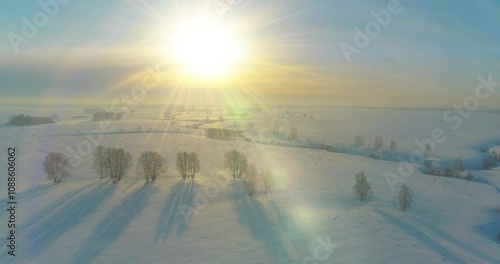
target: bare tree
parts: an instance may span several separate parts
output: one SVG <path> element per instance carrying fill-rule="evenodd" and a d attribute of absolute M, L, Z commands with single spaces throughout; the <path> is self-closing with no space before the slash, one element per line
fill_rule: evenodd
<path fill-rule="evenodd" d="M 194 178 L 196 173 L 200 171 L 200 162 L 198 156 L 196 152 L 191 152 L 189 155 L 189 167 L 190 175 L 193 179 Z"/>
<path fill-rule="evenodd" d="M 183 179 L 187 178 L 189 174 L 188 163 L 189 158 L 189 154 L 186 152 L 184 152 L 180 151 L 177 155 L 177 159 L 176 164 L 178 172 L 180 173 Z"/>
<path fill-rule="evenodd" d="M 355 176 L 355 180 L 356 182 L 353 188 L 353 191 L 356 197 L 357 197 L 362 201 L 366 201 L 370 199 L 373 195 L 372 189 L 370 184 L 367 180 L 364 174 L 364 172 L 357 172 Z"/>
<path fill-rule="evenodd" d="M 106 153 L 107 149 L 104 146 L 100 145 L 98 145 L 93 154 L 93 169 L 99 173 L 101 179 L 108 176 L 108 170 L 106 160 Z"/>
<path fill-rule="evenodd" d="M 461 158 L 462 157 L 459 157 L 455 159 L 454 164 L 454 170 L 459 171 L 464 171 L 463 162 Z"/>
<path fill-rule="evenodd" d="M 290 130 L 289 139 L 294 140 L 296 140 L 298 137 L 298 133 L 297 128 L 291 128 Z"/>
<path fill-rule="evenodd" d="M 70 163 L 68 157 L 61 153 L 55 152 L 51 152 L 47 154 L 47 155 L 43 164 L 43 168 L 46 175 L 48 179 L 52 179 L 56 184 L 60 182 L 65 178 L 69 176 Z"/>
<path fill-rule="evenodd" d="M 261 179 L 263 184 L 264 190 L 264 194 L 265 194 L 269 193 L 274 184 L 274 180 L 273 176 L 269 170 L 266 170 L 261 172 Z"/>
<path fill-rule="evenodd" d="M 246 191 L 249 196 L 253 196 L 254 192 L 255 194 L 255 189 L 257 174 L 257 170 L 254 165 L 248 165 L 247 169 L 245 171 L 245 175 L 243 178 L 243 187 L 244 185 Z"/>
<path fill-rule="evenodd" d="M 227 167 L 234 179 L 240 178 L 247 168 L 247 161 L 246 156 L 233 149 L 233 150 L 226 152 L 225 157 L 225 162 Z"/>
<path fill-rule="evenodd" d="M 431 145 L 427 143 L 426 145 L 425 143 L 425 154 L 426 156 L 430 156 L 432 153 L 432 149 Z"/>
<path fill-rule="evenodd" d="M 377 151 L 378 150 L 382 149 L 383 145 L 383 139 L 380 137 L 378 136 L 375 138 L 374 147 Z"/>
<path fill-rule="evenodd" d="M 176 164 L 178 172 L 180 173 L 183 179 L 187 178 L 188 177 L 192 177 L 194 178 L 196 173 L 199 172 L 200 168 L 200 162 L 198 156 L 196 152 L 187 153 L 187 152 L 180 151 L 177 156 L 177 160 Z"/>
<path fill-rule="evenodd" d="M 393 140 L 391 140 L 390 145 L 390 151 L 393 152 L 396 150 L 396 142 Z"/>
<path fill-rule="evenodd" d="M 166 164 L 166 160 L 158 153 L 153 151 L 146 151 L 141 153 L 140 157 L 138 158 L 137 171 L 138 174 L 146 179 L 146 182 L 154 182 L 158 176 L 165 172 L 167 168 Z"/>
<path fill-rule="evenodd" d="M 413 198 L 412 191 L 408 185 L 404 184 L 402 184 L 399 192 L 397 198 L 397 200 L 401 210 L 404 211 L 405 211 L 410 208 L 413 201 Z"/>
<path fill-rule="evenodd" d="M 364 144 L 364 140 L 361 136 L 357 135 L 356 137 L 355 135 L 354 142 L 354 146 L 356 147 L 363 146 Z"/>
<path fill-rule="evenodd" d="M 122 179 L 126 174 L 129 170 L 132 165 L 132 157 L 130 153 L 121 148 L 108 148 L 106 152 L 106 165 L 108 169 L 109 175 L 113 182 L 115 183 Z"/>

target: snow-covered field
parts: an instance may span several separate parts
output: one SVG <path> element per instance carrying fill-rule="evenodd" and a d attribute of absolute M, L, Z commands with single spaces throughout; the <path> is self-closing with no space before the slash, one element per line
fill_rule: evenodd
<path fill-rule="evenodd" d="M 365 109 L 345 108 L 271 108 L 251 113 L 243 118 L 235 118 L 222 112 L 184 111 L 177 114 L 175 123 L 164 119 L 160 108 L 138 109 L 126 119 L 112 123 L 112 130 L 103 132 L 99 130 L 101 122 L 92 122 L 83 112 L 83 107 L 12 107 L 2 106 L 0 119 L 3 124 L 10 115 L 22 113 L 47 117 L 57 112 L 62 119 L 59 123 L 27 127 L 0 125 L 1 143 L 0 162 L 7 164 L 7 147 L 16 147 L 17 190 L 16 233 L 16 257 L 8 255 L 7 173 L 4 165 L 0 177 L 0 263 L 284 263 L 500 263 L 500 214 L 494 211 L 500 204 L 500 168 L 484 170 L 480 167 L 485 154 L 500 150 L 500 114 L 492 112 L 474 112 L 467 118 L 443 119 L 444 110 Z M 430 158 L 441 164 L 451 164 L 457 156 L 463 159 L 465 169 L 476 177 L 474 181 L 421 174 L 422 164 L 414 164 L 418 169 L 403 181 L 413 189 L 414 203 L 409 211 L 401 212 L 395 204 L 395 195 L 384 175 L 388 172 L 398 174 L 398 156 L 408 157 L 409 153 L 420 148 L 414 141 L 429 139 L 435 129 L 443 129 L 447 140 L 435 144 L 435 151 Z M 136 177 L 134 166 L 126 178 L 115 184 L 100 178 L 92 169 L 91 154 L 97 143 L 106 146 L 121 147 L 133 154 L 134 162 L 143 150 L 155 150 L 167 159 L 168 171 L 152 185 Z M 275 175 L 275 186 L 266 197 L 259 186 L 256 196 L 248 197 L 238 184 L 230 179 L 224 165 L 224 153 L 234 148 L 240 150 L 260 169 L 269 169 Z M 56 185 L 46 179 L 42 167 L 44 156 L 51 151 L 63 152 L 70 156 L 74 165 L 70 178 Z M 180 150 L 197 152 L 201 162 L 201 173 L 193 180 L 182 181 L 175 168 L 175 156 Z M 374 198 L 365 204 L 353 196 L 354 175 L 363 170 L 374 191 Z M 243 133 L 247 140 L 238 137 L 227 141 L 205 138 L 203 128 L 214 127 L 245 130 L 250 122 L 255 126 Z M 351 146 L 355 135 L 362 136 L 372 147 L 376 135 L 383 138 L 385 151 L 379 151 L 379 159 L 364 157 L 369 146 L 357 149 Z M 321 144 L 347 149 L 346 153 L 337 153 L 313 148 Z M 298 130 L 298 139 L 290 140 L 285 136 L 292 127 Z M 387 151 L 390 140 L 396 140 L 397 149 L 394 153 Z M 284 135 L 268 135 L 273 128 Z"/>

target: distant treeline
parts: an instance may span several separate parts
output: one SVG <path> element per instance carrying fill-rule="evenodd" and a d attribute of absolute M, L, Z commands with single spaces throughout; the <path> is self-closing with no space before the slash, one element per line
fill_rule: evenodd
<path fill-rule="evenodd" d="M 9 117 L 9 123 L 8 121 L 7 125 L 31 126 L 33 125 L 48 124 L 54 123 L 53 119 L 50 117 L 40 117 L 32 116 L 21 114 L 18 115 Z"/>
<path fill-rule="evenodd" d="M 124 119 L 125 113 L 123 112 L 96 112 L 92 114 L 92 121 L 102 121 L 106 120 L 113 121 Z"/>

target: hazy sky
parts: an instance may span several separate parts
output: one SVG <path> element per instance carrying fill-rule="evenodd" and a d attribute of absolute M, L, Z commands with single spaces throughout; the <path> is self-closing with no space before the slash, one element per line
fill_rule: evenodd
<path fill-rule="evenodd" d="M 1 102 L 27 102 L 46 101 L 81 102 L 106 102 L 126 93 L 139 84 L 149 68 L 168 63 L 161 53 L 167 39 L 179 20 L 187 20 L 202 13 L 211 15 L 236 31 L 249 48 L 249 58 L 238 66 L 239 75 L 223 83 L 219 89 L 212 88 L 218 84 L 202 82 L 189 82 L 171 73 L 162 80 L 161 86 L 148 92 L 143 102 L 174 102 L 210 103 L 228 100 L 246 100 L 278 104 L 290 104 L 294 103 L 349 106 L 446 107 L 462 102 L 466 96 L 472 94 L 479 83 L 478 76 L 492 74 L 494 80 L 500 81 L 500 1 L 446 0 L 401 0 L 385 27 L 377 23 L 380 30 L 372 34 L 369 45 L 360 46 L 355 43 L 355 27 L 365 32 L 365 26 L 376 21 L 372 13 L 387 10 L 391 0 L 293 1 L 236 0 L 232 9 L 220 9 L 227 0 L 213 1 L 177 1 L 131 0 L 127 1 L 77 0 L 60 0 L 55 9 L 53 0 L 10 1 L 0 9 L 0 31 L 3 36 L 0 45 L 0 86 Z M 500 87 L 488 100 L 480 102 L 482 107 L 500 107 Z M 341 48 L 343 44 L 357 49 L 348 62 Z M 51 3 L 49 12 L 39 3 Z M 36 24 L 34 33 L 25 22 Z"/>

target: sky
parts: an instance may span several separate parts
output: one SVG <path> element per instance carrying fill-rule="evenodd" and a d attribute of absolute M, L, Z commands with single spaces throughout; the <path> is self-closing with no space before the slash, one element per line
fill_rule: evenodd
<path fill-rule="evenodd" d="M 255 0 L 171 1 L 145 0 L 111 1 L 89 0 L 10 1 L 0 9 L 0 81 L 0 103 L 50 102 L 81 103 L 108 103 L 129 93 L 159 64 L 163 67 L 161 83 L 141 97 L 141 103 L 175 103 L 212 104 L 242 101 L 253 103 L 346 106 L 420 107 L 449 107 L 474 94 L 480 76 L 489 77 L 500 82 L 500 2 L 493 0 L 436 1 L 426 0 L 385 0 L 275 1 Z M 170 38 L 181 21 L 188 21 L 202 15 L 210 17 L 233 31 L 248 47 L 248 56 L 235 67 L 235 74 L 222 80 L 194 80 L 178 74 L 178 67 L 162 54 Z M 481 102 L 481 107 L 500 107 L 500 90 Z"/>

